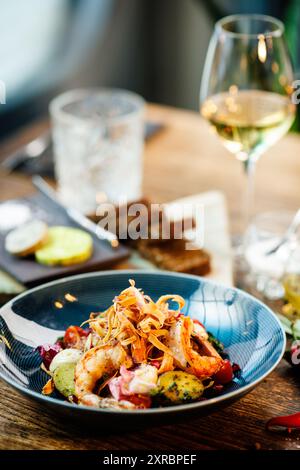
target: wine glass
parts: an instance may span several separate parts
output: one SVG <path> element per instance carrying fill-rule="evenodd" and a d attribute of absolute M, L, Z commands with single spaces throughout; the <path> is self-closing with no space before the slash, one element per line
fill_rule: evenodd
<path fill-rule="evenodd" d="M 229 16 L 217 21 L 208 49 L 202 80 L 200 93 L 201 115 L 208 120 L 214 130 L 220 137 L 226 148 L 242 162 L 247 176 L 247 186 L 244 213 L 245 219 L 245 228 L 248 227 L 253 211 L 255 165 L 259 157 L 288 131 L 294 119 L 296 106 L 292 103 L 293 86 L 292 88 L 293 75 L 291 62 L 284 39 L 284 26 L 281 21 L 270 16 L 246 14 Z"/>

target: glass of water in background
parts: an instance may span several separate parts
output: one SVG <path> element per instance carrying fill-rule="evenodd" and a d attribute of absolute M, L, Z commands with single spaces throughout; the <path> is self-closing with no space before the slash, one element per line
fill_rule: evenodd
<path fill-rule="evenodd" d="M 283 238 L 295 214 L 295 212 L 283 210 L 281 211 L 272 211 L 259 214 L 253 219 L 245 237 L 245 258 L 247 265 L 245 277 L 244 281 L 247 287 L 253 287 L 256 292 L 263 294 L 266 300 L 274 300 L 283 297 L 284 293 L 283 278 L 285 273 L 287 273 L 287 267 L 290 263 L 290 259 L 294 257 L 294 253 L 295 247 L 299 245 L 297 234 L 284 244 L 273 254 L 270 252 Z"/>
<path fill-rule="evenodd" d="M 143 168 L 142 159 L 144 140 L 144 100 L 132 92 L 114 89 L 80 89 L 64 93 L 55 98 L 50 104 L 54 150 L 55 173 L 58 185 L 59 197 L 64 204 L 75 208 L 86 214 L 92 214 L 96 211 L 97 203 L 106 200 L 113 203 L 117 203 L 122 200 L 132 201 L 139 199 L 142 195 L 142 172 Z"/>

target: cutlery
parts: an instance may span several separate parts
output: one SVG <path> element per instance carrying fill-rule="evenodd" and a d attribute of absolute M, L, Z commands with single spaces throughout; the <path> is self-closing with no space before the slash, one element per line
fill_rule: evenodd
<path fill-rule="evenodd" d="M 32 176 L 32 182 L 35 187 L 39 191 L 50 200 L 58 207 L 66 212 L 69 218 L 86 230 L 96 236 L 101 240 L 109 242 L 112 248 L 116 248 L 120 245 L 116 235 L 96 224 L 90 220 L 74 208 L 68 207 L 58 201 L 56 193 L 48 183 L 39 175 Z"/>
<path fill-rule="evenodd" d="M 289 241 L 291 237 L 295 234 L 300 224 L 300 209 L 298 209 L 291 223 L 287 229 L 285 233 L 278 243 L 272 249 L 265 253 L 266 256 L 268 256 L 276 253 L 281 246 L 285 243 Z"/>
<path fill-rule="evenodd" d="M 21 147 L 16 151 L 7 157 L 1 164 L 2 167 L 11 172 L 17 169 L 24 163 L 28 160 L 33 159 L 39 157 L 50 147 L 51 143 L 51 135 L 49 130 Z"/>

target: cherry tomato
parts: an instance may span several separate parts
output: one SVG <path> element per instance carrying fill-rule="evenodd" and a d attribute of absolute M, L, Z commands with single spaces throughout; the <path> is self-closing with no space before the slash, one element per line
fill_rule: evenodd
<path fill-rule="evenodd" d="M 151 399 L 149 396 L 140 394 L 134 394 L 136 395 L 125 396 L 120 399 L 122 399 L 126 400 L 132 403 L 139 408 L 150 408 L 151 406 Z"/>
<path fill-rule="evenodd" d="M 81 338 L 85 338 L 88 336 L 89 332 L 77 326 L 70 326 L 66 331 L 64 337 L 64 344 L 66 348 L 72 348 L 80 347 L 81 343 Z"/>
<path fill-rule="evenodd" d="M 234 377 L 232 366 L 229 360 L 225 359 L 222 366 L 219 371 L 215 374 L 214 378 L 217 383 L 220 384 L 224 384 L 228 383 L 232 381 Z"/>

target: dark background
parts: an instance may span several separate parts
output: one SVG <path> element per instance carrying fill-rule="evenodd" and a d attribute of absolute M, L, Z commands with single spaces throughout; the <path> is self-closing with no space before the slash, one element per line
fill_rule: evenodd
<path fill-rule="evenodd" d="M 0 104 L 0 138 L 5 137 L 19 127 L 47 113 L 49 100 L 59 92 L 71 88 L 93 86 L 104 86 L 126 88 L 141 94 L 149 101 L 198 110 L 198 96 L 202 70 L 209 41 L 215 21 L 222 16 L 234 13 L 267 13 L 281 18 L 285 23 L 288 42 L 296 70 L 300 61 L 298 33 L 300 25 L 300 0 L 28 0 L 21 2 L 17 0 L 7 0 L 0 3 L 0 78 L 6 86 L 6 104 Z"/>

